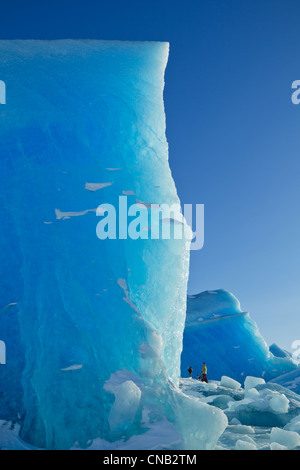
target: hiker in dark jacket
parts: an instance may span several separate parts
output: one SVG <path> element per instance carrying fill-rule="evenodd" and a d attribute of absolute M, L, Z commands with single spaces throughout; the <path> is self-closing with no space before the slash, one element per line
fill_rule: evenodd
<path fill-rule="evenodd" d="M 189 373 L 189 377 L 192 378 L 192 374 L 193 370 L 191 366 L 187 369 Z"/>

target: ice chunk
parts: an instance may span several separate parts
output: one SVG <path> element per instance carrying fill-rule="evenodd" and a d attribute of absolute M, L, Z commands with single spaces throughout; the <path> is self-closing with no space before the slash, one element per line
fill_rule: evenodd
<path fill-rule="evenodd" d="M 228 431 L 240 434 L 247 434 L 252 435 L 250 434 L 255 434 L 253 427 L 239 424 L 230 424 L 227 428 Z M 238 421 L 237 419 L 236 421 Z"/>
<path fill-rule="evenodd" d="M 289 402 L 288 398 L 285 395 L 278 393 L 271 398 L 270 402 L 270 406 L 274 412 L 275 411 L 277 413 L 287 413 L 289 408 Z"/>
<path fill-rule="evenodd" d="M 217 395 L 213 396 L 213 395 L 206 398 L 206 402 L 221 409 L 225 409 L 227 408 L 230 401 L 232 401 L 232 399 L 230 396 L 226 395 Z"/>
<path fill-rule="evenodd" d="M 274 442 L 284 446 L 288 448 L 289 449 L 293 449 L 299 446 L 300 446 L 300 436 L 298 433 L 291 431 L 284 430 L 276 427 L 274 427 L 271 432 L 270 437 L 270 441 L 271 445 Z"/>
<path fill-rule="evenodd" d="M 299 435 L 300 433 L 300 415 L 299 415 L 295 417 L 283 428 L 286 430 L 297 432 Z"/>
<path fill-rule="evenodd" d="M 120 428 L 124 430 L 132 423 L 139 407 L 141 396 L 141 391 L 137 385 L 133 381 L 129 380 L 119 386 L 117 391 L 115 395 L 115 401 L 111 409 L 108 419 L 109 424 L 112 431 L 114 431 Z"/>
<path fill-rule="evenodd" d="M 221 381 L 221 385 L 225 387 L 233 389 L 237 389 L 241 388 L 241 384 L 235 380 L 231 378 L 226 376 L 222 376 Z"/>
<path fill-rule="evenodd" d="M 280 348 L 277 344 L 273 343 L 269 348 L 270 352 L 276 357 L 282 357 L 280 358 L 289 357 L 287 358 L 291 357 L 291 354 L 284 350 Z"/>
<path fill-rule="evenodd" d="M 206 390 L 212 391 L 217 390 L 217 386 L 218 387 L 216 383 L 211 382 L 207 383 L 205 382 L 201 382 L 201 383 L 205 389 Z"/>
<path fill-rule="evenodd" d="M 270 445 L 270 449 L 273 450 L 288 450 L 288 448 L 287 447 L 276 442 L 272 442 Z"/>
<path fill-rule="evenodd" d="M 116 395 L 120 386 L 127 381 L 131 381 L 135 383 L 139 388 L 142 388 L 143 384 L 141 379 L 139 376 L 132 372 L 125 369 L 121 370 L 119 370 L 112 374 L 109 379 L 105 382 L 103 387 L 107 391 L 112 393 Z"/>
<path fill-rule="evenodd" d="M 186 436 L 182 444 L 184 449 L 202 449 L 207 450 L 214 449 L 219 438 L 226 428 L 228 424 L 228 421 L 224 413 L 220 410 L 204 403 L 201 403 L 200 400 L 195 401 L 189 397 L 182 394 L 177 396 L 177 408 L 179 431 Z"/>
<path fill-rule="evenodd" d="M 229 403 L 228 409 L 225 412 L 229 420 L 236 418 L 243 424 L 255 426 L 284 427 L 294 417 L 299 414 L 300 406 L 300 398 L 288 390 L 274 384 L 269 383 L 267 384 L 262 384 L 257 386 L 256 394 L 252 396 L 249 394 L 245 394 L 245 398 Z M 280 407 L 277 402 L 279 396 Z M 285 395 L 285 398 L 280 397 Z M 273 400 L 273 406 L 271 406 Z"/>
<path fill-rule="evenodd" d="M 259 397 L 259 393 L 255 388 L 251 388 L 245 391 L 245 397 L 251 398 L 255 398 L 254 399 Z"/>
<path fill-rule="evenodd" d="M 241 425 L 240 421 L 236 418 L 234 418 L 230 421 L 230 425 L 233 426 L 237 426 Z"/>
<path fill-rule="evenodd" d="M 261 378 L 257 377 L 247 376 L 245 380 L 244 386 L 246 391 L 250 390 L 250 389 L 255 387 L 260 384 L 264 384 L 265 382 L 265 380 Z"/>
<path fill-rule="evenodd" d="M 227 396 L 232 400 L 227 404 L 229 405 L 224 411 L 227 416 L 230 423 L 220 437 L 216 448 L 235 449 L 238 440 L 254 445 L 260 450 L 268 450 L 272 447 L 270 444 L 270 435 L 272 427 L 282 428 L 286 424 L 283 430 L 290 431 L 297 431 L 300 424 L 300 397 L 286 389 L 274 384 L 262 384 L 257 386 L 257 388 L 248 390 L 257 392 L 251 397 L 242 398 L 244 394 L 244 390 L 238 390 L 226 389 L 217 382 L 217 390 L 210 392 L 205 390 L 201 383 L 197 384 L 196 380 L 181 379 L 181 386 L 185 393 L 194 397 L 198 396 L 202 400 L 212 405 L 217 406 L 218 398 L 222 398 L 225 390 L 231 396 Z M 286 394 L 290 402 L 288 413 L 278 413 L 274 411 L 270 405 L 272 398 L 280 394 L 282 395 Z M 238 446 L 244 446 L 244 444 L 239 443 Z"/>
<path fill-rule="evenodd" d="M 247 442 L 249 441 L 239 439 L 236 443 L 235 448 L 235 450 L 257 450 L 257 448 L 254 442 Z"/>

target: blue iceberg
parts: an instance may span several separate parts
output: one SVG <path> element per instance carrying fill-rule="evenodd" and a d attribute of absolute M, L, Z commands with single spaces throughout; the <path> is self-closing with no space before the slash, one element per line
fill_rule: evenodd
<path fill-rule="evenodd" d="M 106 443 L 150 433 L 155 429 L 173 428 L 173 448 L 213 448 L 228 422 L 222 412 L 185 396 L 177 387 L 180 374 L 180 358 L 186 311 L 186 290 L 189 262 L 186 240 L 166 239 L 150 240 L 142 237 L 136 240 L 121 238 L 100 240 L 96 235 L 97 207 L 103 203 L 118 207 L 120 196 L 127 196 L 129 203 L 180 204 L 168 163 L 168 147 L 165 134 L 165 117 L 163 100 L 164 74 L 168 56 L 168 43 L 137 43 L 88 40 L 22 41 L 0 41 L 0 77 L 6 85 L 6 104 L 0 106 L 1 198 L 1 292 L 1 313 L 0 336 L 8 348 L 6 365 L 0 365 L 0 419 L 18 423 L 22 440 L 38 448 L 67 449 L 73 446 L 87 447 L 95 439 Z M 209 421 L 211 425 L 199 430 L 199 423 Z"/>
<path fill-rule="evenodd" d="M 257 326 L 248 313 L 242 311 L 238 299 L 228 291 L 221 289 L 213 291 L 208 291 L 195 295 L 188 296 L 187 303 L 187 315 L 183 341 L 183 349 L 181 358 L 182 376 L 188 377 L 187 368 L 191 365 L 194 370 L 194 374 L 201 374 L 202 362 L 206 362 L 208 369 L 208 378 L 220 380 L 222 376 L 228 376 L 242 383 L 247 376 L 261 377 L 268 381 L 280 375 L 298 369 L 291 356 L 277 357 L 270 351 Z"/>
<path fill-rule="evenodd" d="M 278 344 L 273 343 L 269 348 L 270 352 L 276 357 L 291 357 L 291 354 L 287 351 L 284 350 L 277 345 Z"/>

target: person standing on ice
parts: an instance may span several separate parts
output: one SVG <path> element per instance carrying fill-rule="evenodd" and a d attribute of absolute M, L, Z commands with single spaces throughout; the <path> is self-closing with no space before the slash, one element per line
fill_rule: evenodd
<path fill-rule="evenodd" d="M 206 382 L 207 383 L 208 383 L 207 376 L 207 367 L 205 363 L 206 362 L 203 362 L 202 371 L 202 381 Z"/>
<path fill-rule="evenodd" d="M 191 366 L 187 369 L 189 373 L 189 377 L 192 378 L 192 374 L 193 370 Z"/>

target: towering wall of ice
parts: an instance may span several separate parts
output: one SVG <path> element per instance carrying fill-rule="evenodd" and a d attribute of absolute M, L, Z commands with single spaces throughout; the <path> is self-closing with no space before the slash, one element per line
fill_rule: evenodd
<path fill-rule="evenodd" d="M 107 202 L 118 208 L 119 195 L 127 195 L 130 204 L 140 200 L 153 203 L 179 203 L 169 167 L 163 101 L 164 73 L 168 55 L 168 43 L 132 43 L 66 40 L 49 42 L 35 41 L 0 41 L 0 79 L 6 83 L 6 104 L 0 106 L 0 151 L 1 231 L 0 246 L 1 310 L 0 337 L 7 345 L 7 365 L 0 365 L 0 418 L 15 419 L 21 414 L 21 437 L 34 445 L 51 448 L 68 448 L 76 442 L 84 446 L 89 439 L 100 437 L 110 439 L 146 431 L 145 412 L 151 422 L 167 418 L 182 430 L 181 420 L 176 416 L 177 399 L 168 384 L 168 376 L 176 382 L 180 372 L 180 357 L 185 316 L 189 256 L 185 240 L 99 240 L 96 235 L 96 207 Z M 128 397 L 126 410 L 118 409 L 123 397 Z"/>
<path fill-rule="evenodd" d="M 246 376 L 262 377 L 267 381 L 282 374 L 296 369 L 296 364 L 288 357 L 275 357 L 269 350 L 266 343 L 260 333 L 256 324 L 251 318 L 248 313 L 241 310 L 239 301 L 230 293 L 224 289 L 214 291 L 208 291 L 195 295 L 188 296 L 186 326 L 184 333 L 182 360 L 182 376 L 188 376 L 187 368 L 191 365 L 194 369 L 194 373 L 201 374 L 202 362 L 206 362 L 208 369 L 208 378 L 220 380 L 223 375 L 231 377 L 243 383 Z"/>

